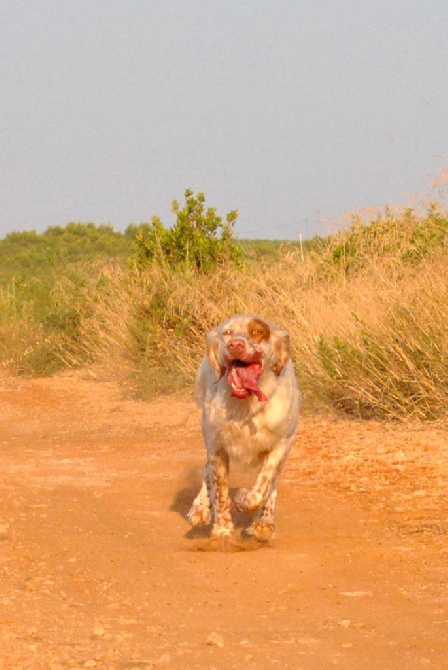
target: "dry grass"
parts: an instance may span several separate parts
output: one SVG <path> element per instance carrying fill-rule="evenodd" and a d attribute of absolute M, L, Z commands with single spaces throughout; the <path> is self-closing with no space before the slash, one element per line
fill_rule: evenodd
<path fill-rule="evenodd" d="M 229 267 L 208 276 L 174 272 L 155 266 L 140 274 L 107 264 L 90 270 L 91 280 L 86 282 L 84 269 L 83 289 L 60 285 L 60 303 L 76 300 L 79 320 L 76 337 L 53 334 L 52 351 L 71 365 L 98 365 L 110 375 L 132 384 L 144 394 L 170 390 L 180 385 L 192 383 L 198 363 L 203 354 L 206 332 L 233 313 L 255 313 L 288 329 L 293 342 L 293 354 L 307 406 L 320 411 L 337 410 L 363 418 L 438 419 L 445 417 L 448 397 L 448 306 L 446 220 L 435 214 L 429 230 L 417 224 L 417 235 L 412 235 L 410 217 L 399 220 L 389 216 L 365 234 L 359 226 L 331 240 L 322 254 L 303 258 L 299 250 L 289 249 L 277 260 L 249 261 L 240 269 Z M 4 324 L 11 332 L 18 328 L 25 332 L 29 350 L 30 323 L 26 328 L 16 319 Z M 407 226 L 401 239 L 396 225 Z"/>
<path fill-rule="evenodd" d="M 446 325 L 448 319 L 447 256 L 429 259 L 416 266 L 392 268 L 378 263 L 350 280 L 343 273 L 336 279 L 321 279 L 313 262 L 291 257 L 265 266 L 252 264 L 239 271 L 226 270 L 209 277 L 198 278 L 166 273 L 155 267 L 139 280 L 133 282 L 116 272 L 89 317 L 83 320 L 81 340 L 91 359 L 117 373 L 134 377 L 139 385 L 154 386 L 154 377 L 165 379 L 159 390 L 166 390 L 166 384 L 191 383 L 203 351 L 206 332 L 233 313 L 255 313 L 286 327 L 291 334 L 294 358 L 308 405 L 320 410 L 331 408 L 361 417 L 437 419 L 444 415 L 448 393 L 447 371 L 448 339 Z"/>

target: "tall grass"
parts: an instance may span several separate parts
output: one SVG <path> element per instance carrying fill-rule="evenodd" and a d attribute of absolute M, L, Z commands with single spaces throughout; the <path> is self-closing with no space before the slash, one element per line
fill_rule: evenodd
<path fill-rule="evenodd" d="M 239 269 L 229 266 L 200 277 L 193 273 L 179 273 L 156 265 L 138 274 L 113 263 L 71 267 L 69 277 L 61 278 L 53 291 L 55 306 L 52 325 L 46 320 L 36 323 L 29 315 L 33 311 L 16 305 L 11 290 L 0 293 L 0 339 L 3 343 L 2 359 L 16 370 L 29 371 L 45 356 L 61 365 L 95 366 L 131 385 L 142 394 L 165 391 L 191 384 L 203 352 L 206 332 L 232 313 L 256 313 L 287 328 L 291 335 L 294 359 L 307 406 L 319 411 L 338 411 L 359 417 L 433 420 L 445 417 L 448 398 L 448 286 L 447 219 L 433 208 L 421 220 L 406 212 L 398 215 L 388 212 L 363 226 L 356 220 L 350 229 L 325 241 L 322 250 L 304 257 L 298 248 L 286 247 L 280 255 L 250 259 Z"/>

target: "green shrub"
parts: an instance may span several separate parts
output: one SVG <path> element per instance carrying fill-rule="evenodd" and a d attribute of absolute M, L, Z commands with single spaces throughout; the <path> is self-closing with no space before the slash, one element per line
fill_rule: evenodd
<path fill-rule="evenodd" d="M 205 196 L 201 193 L 194 195 L 193 191 L 187 190 L 185 194 L 185 205 L 181 208 L 177 201 L 172 202 L 172 211 L 176 219 L 172 228 L 166 228 L 157 216 L 152 217 L 151 224 L 141 226 L 137 234 L 134 262 L 139 269 L 144 269 L 153 263 L 176 270 L 187 270 L 205 274 L 213 272 L 216 268 L 230 262 L 237 262 L 242 250 L 232 241 L 233 227 L 238 215 L 237 210 L 229 211 L 224 224 L 221 217 L 217 216 L 215 207 L 205 208 Z"/>

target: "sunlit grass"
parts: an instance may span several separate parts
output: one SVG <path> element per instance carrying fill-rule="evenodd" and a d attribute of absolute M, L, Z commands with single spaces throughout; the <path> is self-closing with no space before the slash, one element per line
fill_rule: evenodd
<path fill-rule="evenodd" d="M 43 320 L 35 320 L 36 306 L 17 301 L 10 286 L 0 293 L 0 353 L 5 366 L 22 373 L 52 374 L 57 367 L 90 366 L 131 385 L 141 396 L 191 385 L 203 352 L 206 332 L 233 313 L 255 313 L 290 330 L 294 359 L 307 407 L 317 411 L 336 411 L 359 417 L 431 420 L 445 418 L 448 398 L 448 288 L 447 219 L 433 207 L 425 217 L 418 219 L 410 211 L 397 214 L 386 213 L 364 226 L 357 222 L 347 231 L 328 240 L 321 251 L 303 255 L 298 248 L 285 246 L 281 254 L 249 259 L 239 268 L 230 265 L 209 275 L 173 271 L 156 265 L 138 273 L 116 263 L 76 264 L 51 290 L 52 307 Z"/>

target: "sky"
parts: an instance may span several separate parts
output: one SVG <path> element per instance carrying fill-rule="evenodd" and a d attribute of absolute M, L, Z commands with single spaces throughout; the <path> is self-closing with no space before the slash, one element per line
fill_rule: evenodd
<path fill-rule="evenodd" d="M 326 233 L 347 211 L 404 203 L 426 193 L 437 172 L 448 165 L 448 0 L 135 0 L 4 0 L 0 9 L 0 238 L 12 230 L 40 230 L 74 221 L 108 223 L 118 230 L 158 215 L 166 225 L 172 225 L 171 200 L 182 201 L 186 188 L 205 193 L 207 205 L 216 207 L 220 215 L 237 208 L 236 237 L 292 239 Z"/>

